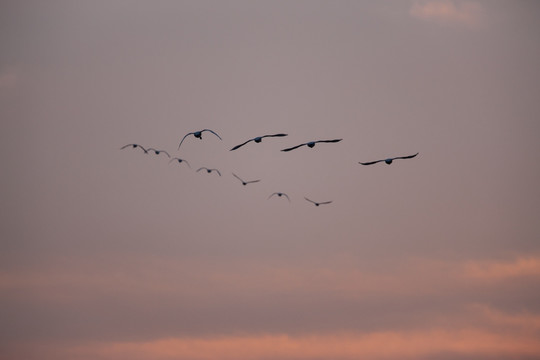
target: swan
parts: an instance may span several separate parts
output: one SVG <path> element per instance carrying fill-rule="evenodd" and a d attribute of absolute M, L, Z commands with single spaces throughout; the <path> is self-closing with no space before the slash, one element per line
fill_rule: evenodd
<path fill-rule="evenodd" d="M 204 167 L 202 167 L 197 170 L 198 173 L 201 170 L 206 170 L 208 174 L 209 173 L 210 173 L 214 171 L 217 172 L 218 175 L 221 176 L 221 172 L 220 174 L 219 170 L 215 169 L 211 169 Z"/>
<path fill-rule="evenodd" d="M 261 181 L 260 179 L 258 180 L 245 181 L 235 174 L 233 172 L 232 175 L 242 182 L 242 183 L 244 186 L 251 183 L 255 183 Z"/>
<path fill-rule="evenodd" d="M 316 202 L 307 198 L 308 197 L 304 197 L 304 199 L 314 204 L 316 205 L 314 206 L 318 206 L 324 204 L 328 204 L 332 203 L 332 201 L 320 202 Z"/>
<path fill-rule="evenodd" d="M 390 158 L 374 161 L 363 163 L 364 162 L 359 162 L 359 164 L 366 165 L 371 165 L 380 162 L 384 161 L 385 163 L 389 165 L 392 164 L 393 160 L 400 159 L 408 159 L 416 157 L 419 153 L 415 153 L 417 154 L 406 156 L 396 157 Z"/>
<path fill-rule="evenodd" d="M 340 141 L 343 139 L 335 139 L 333 140 L 321 140 L 313 141 L 301 144 L 290 148 L 282 149 L 281 151 L 287 152 L 298 148 L 305 145 L 311 148 L 313 148 L 314 147 L 316 143 L 335 143 Z"/>
<path fill-rule="evenodd" d="M 192 132 L 189 133 L 184 136 L 181 141 L 178 148 L 179 149 L 183 142 L 186 137 L 190 135 L 195 135 L 193 136 L 199 139 L 202 139 L 202 133 L 206 131 L 210 132 L 217 136 L 221 141 L 223 139 L 215 132 L 209 129 L 203 129 L 203 130 Z"/>
<path fill-rule="evenodd" d="M 284 193 L 279 192 L 275 192 L 271 194 L 268 198 L 269 200 L 273 195 L 277 195 L 279 197 L 285 196 L 288 200 L 290 203 L 290 199 L 288 195 Z"/>
<path fill-rule="evenodd" d="M 230 151 L 231 151 L 235 150 L 243 146 L 252 141 L 256 142 L 254 143 L 259 143 L 261 142 L 263 138 L 270 137 L 283 137 L 288 135 L 289 134 L 278 133 L 280 134 L 267 135 L 256 137 L 248 140 L 241 144 L 237 145 L 230 149 Z"/>

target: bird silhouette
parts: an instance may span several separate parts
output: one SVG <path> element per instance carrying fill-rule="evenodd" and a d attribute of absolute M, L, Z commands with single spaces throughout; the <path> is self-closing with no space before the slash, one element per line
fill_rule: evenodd
<path fill-rule="evenodd" d="M 202 170 L 206 170 L 208 174 L 209 173 L 210 173 L 214 171 L 217 172 L 218 175 L 221 176 L 221 172 L 220 174 L 219 170 L 215 169 L 211 169 L 204 167 L 202 167 L 197 170 L 197 172 L 198 172 Z"/>
<path fill-rule="evenodd" d="M 308 197 L 304 197 L 305 199 L 306 200 L 314 204 L 316 205 L 314 206 L 318 206 L 324 204 L 328 204 L 332 203 L 332 201 L 320 202 L 316 202 L 307 198 Z"/>
<path fill-rule="evenodd" d="M 160 155 L 158 154 L 162 153 L 166 155 L 170 158 L 171 157 L 169 153 L 167 151 L 163 150 L 159 150 L 152 148 L 148 148 L 146 152 L 149 153 L 147 152 L 153 151 L 156 155 Z"/>
<path fill-rule="evenodd" d="M 290 203 L 290 199 L 288 195 L 284 193 L 279 192 L 275 192 L 271 194 L 268 198 L 269 199 L 274 195 L 278 195 L 276 196 L 281 197 L 283 196 L 287 198 Z"/>
<path fill-rule="evenodd" d="M 142 146 L 138 144 L 128 144 L 123 146 L 119 149 L 124 149 L 128 147 L 137 148 L 137 147 L 141 148 L 144 152 L 144 153 L 148 153 L 148 150 L 146 149 Z"/>
<path fill-rule="evenodd" d="M 188 161 L 187 160 L 176 157 L 174 158 L 173 158 L 168 162 L 170 163 L 175 160 L 179 163 L 185 162 L 190 169 L 191 167 Z"/>
<path fill-rule="evenodd" d="M 369 165 L 376 164 L 376 163 L 384 161 L 387 164 L 392 164 L 393 161 L 397 159 L 408 159 L 416 157 L 419 153 L 415 153 L 417 154 L 406 156 L 396 157 L 378 160 L 376 161 L 367 162 L 363 163 L 364 162 L 359 162 L 359 164 L 365 165 Z"/>
<path fill-rule="evenodd" d="M 235 174 L 233 172 L 232 175 L 242 182 L 242 183 L 244 186 L 251 183 L 255 183 L 261 181 L 260 179 L 258 180 L 245 181 Z"/>
<path fill-rule="evenodd" d="M 195 138 L 202 139 L 202 133 L 206 131 L 210 132 L 217 136 L 221 141 L 222 139 L 218 134 L 213 131 L 209 129 L 203 129 L 203 130 L 192 132 L 189 133 L 184 136 L 181 141 L 178 148 L 179 149 L 186 137 L 190 135 L 194 135 Z"/>
<path fill-rule="evenodd" d="M 287 152 L 298 148 L 305 145 L 311 148 L 313 148 L 314 147 L 316 143 L 335 143 L 340 141 L 343 139 L 335 139 L 333 140 L 323 140 L 313 141 L 301 144 L 290 148 L 282 149 L 281 151 Z"/>
<path fill-rule="evenodd" d="M 283 137 L 288 135 L 289 134 L 278 133 L 280 134 L 267 135 L 256 137 L 246 141 L 244 143 L 237 145 L 230 149 L 230 151 L 236 150 L 237 149 L 243 146 L 252 141 L 256 142 L 254 143 L 259 143 L 261 142 L 263 138 L 270 137 Z"/>

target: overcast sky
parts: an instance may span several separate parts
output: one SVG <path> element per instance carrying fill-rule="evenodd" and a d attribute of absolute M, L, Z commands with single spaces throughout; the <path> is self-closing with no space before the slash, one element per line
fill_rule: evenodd
<path fill-rule="evenodd" d="M 387 1 L 220 1 L 7 1 L 0 3 L 0 320 L 0 358 L 5 359 L 255 360 L 450 359 L 538 359 L 540 355 L 540 4 L 532 1 L 403 0 Z M 164 150 L 190 163 L 169 163 L 168 157 L 121 146 L 132 143 Z M 284 153 L 281 149 L 319 139 L 344 139 Z M 357 163 L 418 153 L 416 158 L 366 166 Z M 267 138 L 229 152 L 232 147 L 257 136 L 286 132 L 286 137 Z M 177 150 L 185 133 L 212 128 L 223 140 L 205 131 L 201 140 L 190 135 Z M 219 169 L 221 176 L 196 170 L 202 166 Z M 262 181 L 244 186 L 232 173 L 244 179 Z M 315 207 L 303 198 L 332 203 Z M 273 195 L 274 191 L 287 193 L 291 200 Z"/>

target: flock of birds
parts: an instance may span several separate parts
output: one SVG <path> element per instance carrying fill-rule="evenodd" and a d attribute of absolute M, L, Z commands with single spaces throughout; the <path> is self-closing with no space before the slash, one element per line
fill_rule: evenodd
<path fill-rule="evenodd" d="M 135 149 L 140 148 L 146 155 L 153 152 L 156 156 L 162 154 L 170 159 L 169 163 L 173 162 L 184 163 L 190 168 L 192 167 L 187 160 L 179 157 L 172 157 L 167 151 L 153 148 L 146 148 L 139 144 L 132 143 L 122 146 L 120 149 L 130 148 Z M 312 148 L 318 143 L 336 143 L 342 141 L 342 139 L 333 139 L 329 140 L 319 140 L 307 142 L 291 147 L 280 150 L 286 152 L 288 152 L 299 148 L 305 146 Z M 257 136 L 231 148 L 230 151 L 236 150 L 251 142 L 260 143 L 264 138 L 279 137 L 285 137 L 289 134 L 279 133 L 269 135 Z M 392 157 L 368 162 L 358 162 L 362 165 L 372 165 L 380 162 L 384 162 L 389 165 L 393 163 L 394 160 L 403 159 L 410 159 L 416 157 L 418 153 L 412 155 Z M 209 129 L 205 129 L 198 131 L 190 132 L 185 135 L 179 143 L 178 151 L 186 138 L 192 135 L 196 138 L 201 139 L 204 132 L 208 132 L 214 135 L 221 140 L 223 139 L 214 131 Z M 217 169 L 204 167 L 200 167 L 196 172 L 205 171 L 209 174 L 214 172 L 221 176 L 222 176 L 221 172 Z M 260 182 L 260 179 L 247 181 L 232 173 L 233 176 L 241 182 L 243 186 L 250 184 Z M 286 193 L 280 192 L 274 192 L 267 198 L 269 199 L 274 196 L 286 198 L 290 203 L 290 198 Z M 332 203 L 332 201 L 316 202 L 304 196 L 304 199 L 318 207 L 318 206 Z"/>

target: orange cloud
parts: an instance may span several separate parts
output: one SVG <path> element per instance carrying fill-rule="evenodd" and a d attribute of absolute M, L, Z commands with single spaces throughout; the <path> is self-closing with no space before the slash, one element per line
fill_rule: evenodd
<path fill-rule="evenodd" d="M 101 357 L 113 360 L 118 359 L 157 359 L 228 360 L 285 359 L 357 359 L 361 358 L 378 359 L 415 359 L 429 357 L 442 353 L 471 356 L 501 355 L 514 356 L 540 356 L 540 344 L 534 336 L 529 337 L 497 334 L 475 329 L 465 329 L 457 331 L 436 330 L 412 332 L 383 332 L 364 334 L 337 334 L 294 336 L 282 335 L 238 336 L 227 336 L 208 338 L 171 338 L 145 342 L 129 342 L 87 345 L 66 349 L 66 356 L 77 358 Z"/>
<path fill-rule="evenodd" d="M 484 16 L 484 10 L 479 3 L 470 1 L 432 0 L 434 1 L 415 1 L 410 10 L 411 15 L 420 19 L 442 23 L 454 23 L 463 24 L 471 26 L 479 25 L 481 23 Z"/>
<path fill-rule="evenodd" d="M 495 262 L 491 261 L 485 262 L 472 262 L 465 264 L 464 272 L 466 277 L 490 281 L 527 276 L 540 276 L 540 258 L 534 257 L 528 258 L 520 258 L 512 262 Z"/>

